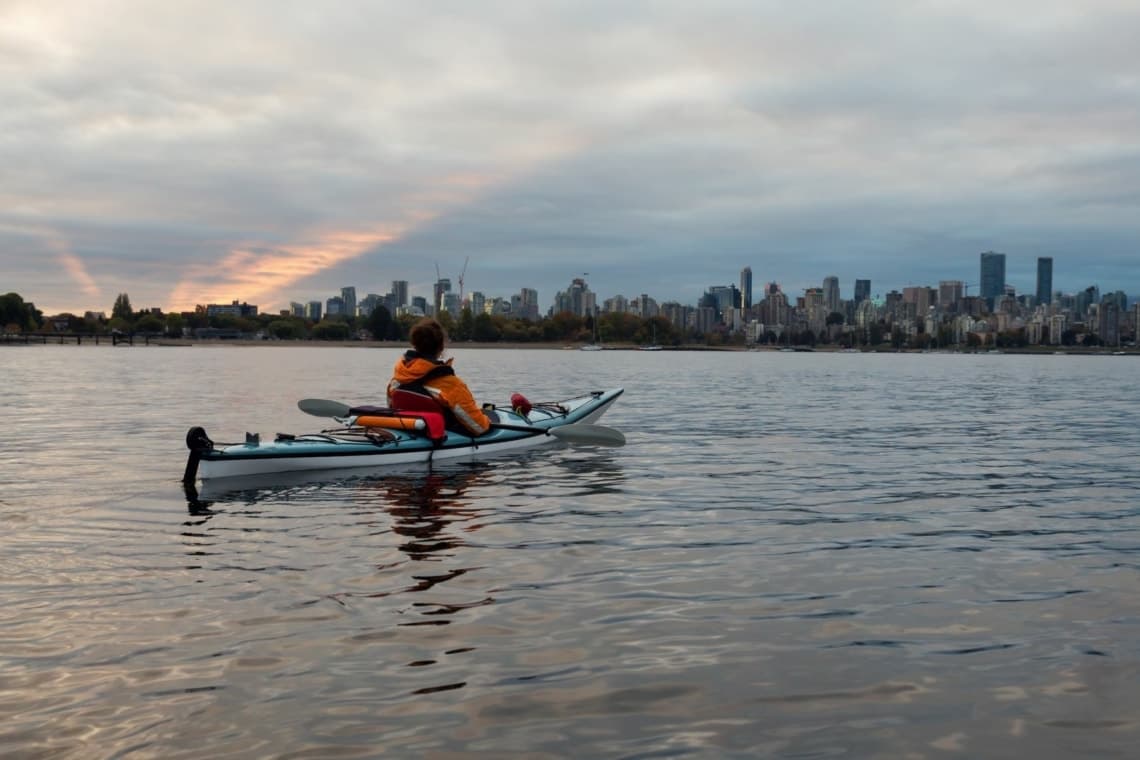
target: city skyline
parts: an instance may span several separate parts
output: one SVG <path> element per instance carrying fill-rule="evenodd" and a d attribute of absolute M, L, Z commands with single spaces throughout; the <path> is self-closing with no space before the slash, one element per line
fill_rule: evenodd
<path fill-rule="evenodd" d="M 326 8 L 318 15 L 260 0 L 243 3 L 111 0 L 98 6 L 65 0 L 51 5 L 10 4 L 0 10 L 1 124 L 0 289 L 24 293 L 47 311 L 72 311 L 111 303 L 118 292 L 167 311 L 244 298 L 277 309 L 354 284 L 364 292 L 398 277 L 422 294 L 440 274 L 455 281 L 466 266 L 466 290 L 501 294 L 534 287 L 545 301 L 583 271 L 601 294 L 651 292 L 660 300 L 686 300 L 697 286 L 737 282 L 741 265 L 751 266 L 756 283 L 778 280 L 792 293 L 837 275 L 847 298 L 856 277 L 898 288 L 949 279 L 974 282 L 977 251 L 1005 252 L 1008 282 L 1024 293 L 1035 289 L 1037 256 L 1055 259 L 1054 288 L 1073 291 L 1091 283 L 1140 294 L 1140 227 L 1133 198 L 1140 181 L 1134 52 L 1140 13 L 1113 0 L 910 5 L 879 1 L 818 6 L 729 2 L 542 5 L 525 14 L 499 0 L 467 6 L 372 4 Z"/>
<path fill-rule="evenodd" d="M 991 299 L 1012 287 L 1018 296 L 1033 295 L 1039 303 L 1043 276 L 1052 287 L 1048 292 L 1073 295 L 1091 286 L 1104 293 L 1122 291 L 1132 300 L 1140 300 L 1140 295 L 1130 293 L 1109 283 L 1088 282 L 1071 288 L 1062 288 L 1054 286 L 1053 257 L 1034 257 L 1034 283 L 1017 286 L 1004 273 L 1010 257 L 1001 252 L 985 251 L 975 255 L 975 275 L 957 278 L 940 276 L 935 282 L 878 285 L 872 278 L 855 277 L 845 291 L 843 278 L 832 275 L 821 276 L 817 282 L 798 288 L 786 285 L 783 280 L 756 276 L 752 267 L 747 264 L 725 281 L 691 285 L 689 298 L 663 298 L 644 289 L 637 289 L 624 293 L 607 293 L 592 284 L 588 273 L 579 273 L 545 296 L 538 290 L 524 285 L 509 292 L 488 292 L 465 288 L 465 303 L 474 292 L 486 299 L 503 299 L 508 302 L 522 291 L 527 291 L 529 300 L 537 293 L 538 314 L 543 315 L 554 306 L 559 296 L 576 280 L 583 280 L 600 307 L 603 300 L 614 298 L 633 299 L 646 294 L 658 303 L 673 302 L 689 305 L 696 303 L 709 288 L 734 287 L 741 293 L 742 303 L 751 293 L 751 303 L 760 302 L 770 284 L 777 284 L 783 293 L 794 297 L 810 290 L 823 289 L 825 302 L 832 306 L 837 300 L 856 301 L 866 298 L 882 299 L 889 292 L 902 292 L 909 288 L 927 288 L 936 291 L 944 285 L 956 285 L 963 290 L 958 296 L 974 293 Z M 329 301 L 346 302 L 350 292 L 352 301 L 343 308 L 354 314 L 356 305 L 368 298 L 395 294 L 400 306 L 419 300 L 436 309 L 445 293 L 436 286 L 446 288 L 458 304 L 458 293 L 449 277 L 426 283 L 425 292 L 416 291 L 408 280 L 391 280 L 388 290 L 357 285 L 340 285 L 330 292 L 309 297 L 290 297 L 281 305 L 256 304 L 262 313 L 295 311 L 296 305 L 321 304 L 321 314 Z M 74 313 L 109 311 L 100 306 L 54 312 L 43 310 L 31 294 L 16 292 L 46 313 Z M 223 301 L 195 303 L 193 307 L 181 311 L 191 311 L 200 306 L 251 303 L 252 299 L 237 297 Z M 984 292 L 983 284 L 987 277 L 987 267 L 997 267 L 992 277 L 1005 278 L 998 286 L 988 285 L 992 293 Z M 138 308 L 163 308 L 139 302 L 132 295 L 132 303 Z"/>
<path fill-rule="evenodd" d="M 925 303 L 932 298 L 939 304 L 953 304 L 969 293 L 970 288 L 992 308 L 1000 297 L 1011 294 L 1021 299 L 1031 295 L 1005 282 L 1006 255 L 987 250 L 979 255 L 979 270 L 976 282 L 940 278 L 937 285 L 913 285 L 885 290 L 886 296 L 895 295 L 917 303 Z M 658 307 L 668 302 L 691 307 L 693 302 L 659 300 L 647 293 L 630 296 L 626 294 L 603 295 L 589 288 L 587 272 L 581 277 L 573 277 L 567 289 L 555 292 L 549 314 L 565 311 L 587 313 L 592 310 L 609 311 L 610 302 L 627 303 L 647 297 Z M 510 304 L 520 300 L 520 294 L 504 295 L 472 292 L 461 303 L 459 294 L 451 290 L 450 279 L 442 278 L 433 284 L 433 303 L 421 296 L 413 296 L 410 301 L 432 306 L 428 313 L 436 313 L 443 307 L 453 313 L 470 304 L 473 312 L 483 312 L 483 306 L 497 300 Z M 841 311 L 845 303 L 856 305 L 863 300 L 884 303 L 883 294 L 872 293 L 870 279 L 856 278 L 851 299 L 843 299 L 839 278 L 827 275 L 822 281 L 822 287 L 810 286 L 803 289 L 804 297 L 817 298 L 831 312 Z M 745 265 L 739 272 L 739 288 L 735 284 L 707 286 L 698 301 L 713 293 L 717 299 L 733 298 L 744 313 L 766 297 L 768 290 L 797 297 L 774 280 L 761 285 L 759 298 L 755 298 L 752 268 Z M 1056 296 L 1076 297 L 1083 291 L 1095 290 L 1099 294 L 1103 290 L 1095 283 L 1070 292 L 1052 289 L 1053 258 L 1039 256 L 1036 261 L 1036 288 L 1032 296 L 1036 304 L 1051 304 Z M 294 316 L 321 314 L 321 301 L 295 302 L 289 304 Z M 386 295 L 397 306 L 409 305 L 405 281 L 393 281 L 391 291 Z M 332 296 L 325 303 L 339 305 L 326 313 L 341 313 L 344 292 L 355 288 L 341 288 L 342 297 Z M 537 291 L 523 287 L 521 300 L 531 304 L 537 303 Z M 366 300 L 382 303 L 385 295 L 372 294 Z M 538 308 L 521 317 L 532 319 L 543 312 Z M 1102 292 L 1115 294 L 1124 292 L 1107 288 Z M 1124 293 L 1126 299 L 1135 300 L 1135 296 Z"/>

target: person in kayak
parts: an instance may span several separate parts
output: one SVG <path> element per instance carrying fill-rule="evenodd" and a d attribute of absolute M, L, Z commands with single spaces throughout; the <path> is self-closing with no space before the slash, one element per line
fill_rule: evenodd
<path fill-rule="evenodd" d="M 396 363 L 388 387 L 388 398 L 391 405 L 398 408 L 398 404 L 393 398 L 393 392 L 399 390 L 414 392 L 429 396 L 470 435 L 477 436 L 490 430 L 491 421 L 477 403 L 467 385 L 455 374 L 451 358 L 444 362 L 440 358 L 446 344 L 446 334 L 441 324 L 433 318 L 422 318 L 412 328 L 409 335 L 412 346 Z"/>

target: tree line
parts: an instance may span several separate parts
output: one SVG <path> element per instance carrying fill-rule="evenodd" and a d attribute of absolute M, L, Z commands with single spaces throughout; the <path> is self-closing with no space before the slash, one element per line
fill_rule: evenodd
<path fill-rule="evenodd" d="M 114 332 L 178 338 L 204 328 L 249 338 L 340 341 L 359 339 L 406 341 L 411 327 L 420 318 L 413 315 L 393 315 L 381 305 L 368 316 L 331 315 L 318 320 L 280 314 L 260 314 L 255 316 L 207 315 L 203 312 L 157 313 L 152 310 L 134 311 L 128 294 L 120 292 L 114 301 L 109 319 L 93 315 L 82 316 L 66 313 L 47 317 L 15 292 L 0 297 L 0 327 L 11 333 L 50 331 L 95 335 Z M 533 321 L 505 315 L 474 314 L 466 307 L 457 318 L 446 312 L 438 317 L 453 342 L 585 342 L 591 340 L 595 329 L 593 319 L 566 312 Z M 692 337 L 677 330 L 667 319 L 660 317 L 642 319 L 632 314 L 617 313 L 599 315 L 596 333 L 602 342 L 679 344 Z"/>
<path fill-rule="evenodd" d="M 232 337 L 324 341 L 373 340 L 406 342 L 411 327 L 419 317 L 411 315 L 394 316 L 381 305 L 368 316 L 331 315 L 317 321 L 289 315 L 264 314 L 248 317 L 228 315 L 206 316 L 205 312 L 157 313 L 151 310 L 135 311 L 126 292 L 117 295 L 108 319 L 66 313 L 48 317 L 14 291 L 0 296 L 0 329 L 7 333 L 58 331 L 79 334 L 104 334 L 113 332 L 180 338 L 202 328 L 212 328 Z M 533 321 L 507 315 L 475 314 L 465 307 L 457 318 L 444 311 L 439 317 L 453 342 L 508 343 L 583 343 L 597 339 L 604 344 L 679 346 L 697 344 L 712 346 L 745 345 L 746 336 L 721 324 L 703 333 L 691 329 L 681 330 L 665 317 L 642 318 L 628 313 L 599 314 L 596 327 L 593 318 L 563 312 Z M 843 314 L 830 313 L 822 330 L 786 329 L 778 334 L 771 330 L 755 337 L 757 344 L 800 346 L 834 345 L 840 347 L 910 349 L 914 350 L 955 347 L 976 348 L 982 345 L 982 337 L 970 333 L 959 343 L 948 325 L 940 325 L 936 332 L 908 335 L 882 320 L 857 329 L 846 326 Z M 1017 348 L 1029 345 L 1024 328 L 994 334 L 992 344 L 999 348 Z M 1071 329 L 1060 335 L 1060 345 L 1097 345 L 1096 335 Z"/>

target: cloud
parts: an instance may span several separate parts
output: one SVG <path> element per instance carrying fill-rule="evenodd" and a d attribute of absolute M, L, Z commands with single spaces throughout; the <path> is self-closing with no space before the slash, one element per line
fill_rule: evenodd
<path fill-rule="evenodd" d="M 347 231 L 328 233 L 311 242 L 293 246 L 273 248 L 234 248 L 220 262 L 188 267 L 169 296 L 170 307 L 177 310 L 192 310 L 200 303 L 226 303 L 232 300 L 259 300 L 285 291 L 299 281 L 315 273 L 330 269 L 395 240 L 404 231 L 397 228 L 391 230 Z"/>
<path fill-rule="evenodd" d="M 745 264 L 768 279 L 817 285 L 825 275 L 872 276 L 900 287 L 909 279 L 971 278 L 980 249 L 1006 250 L 1013 260 L 1055 253 L 1058 287 L 1079 288 L 1086 270 L 1140 293 L 1135 268 L 1119 265 L 1140 241 L 1133 214 L 1140 171 L 1134 41 L 1140 34 L 1140 15 L 1130 2 L 843 2 L 793 7 L 778 2 L 543 3 L 346 4 L 326 7 L 260 2 L 144 3 L 116 0 L 105 4 L 8 2 L 0 11 L 0 262 L 14 287 L 47 309 L 108 308 L 89 299 L 127 291 L 135 302 L 179 308 L 216 299 L 260 300 L 265 309 L 331 295 L 344 285 L 383 292 L 392 278 L 427 284 L 437 263 L 454 277 L 469 256 L 468 288 L 502 296 L 535 286 L 546 303 L 580 271 L 591 271 L 604 295 L 641 293 L 693 303 L 706 285 L 733 281 Z M 49 238 L 61 241 L 89 277 L 62 284 Z"/>
<path fill-rule="evenodd" d="M 93 278 L 89 275 L 83 262 L 73 253 L 69 251 L 61 251 L 58 255 L 59 263 L 72 278 L 85 295 L 95 297 L 103 295 Z"/>

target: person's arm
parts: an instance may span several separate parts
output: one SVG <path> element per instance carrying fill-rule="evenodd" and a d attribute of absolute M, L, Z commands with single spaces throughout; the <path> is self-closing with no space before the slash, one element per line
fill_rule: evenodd
<path fill-rule="evenodd" d="M 491 423 L 487 416 L 476 402 L 467 385 L 456 375 L 441 379 L 445 380 L 443 391 L 449 408 L 459 422 L 473 435 L 480 435 L 488 431 Z"/>

